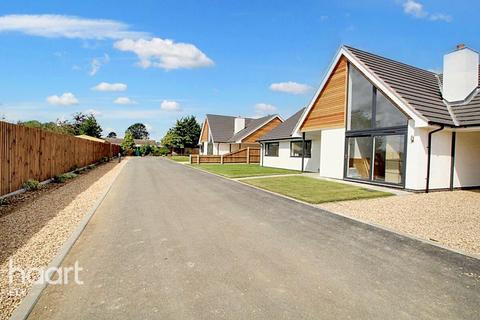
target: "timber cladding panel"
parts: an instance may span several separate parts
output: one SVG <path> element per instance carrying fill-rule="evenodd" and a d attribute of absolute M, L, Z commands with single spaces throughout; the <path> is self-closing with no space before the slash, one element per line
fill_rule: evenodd
<path fill-rule="evenodd" d="M 104 157 L 112 157 L 121 151 L 119 146 L 106 143 L 97 142 L 70 136 L 53 133 L 40 129 L 11 124 L 0 121 L 0 195 L 4 195 L 17 190 L 21 188 L 24 182 L 30 179 L 41 181 L 47 180 L 57 175 L 70 171 L 76 167 L 83 167 L 99 161 Z"/>
<path fill-rule="evenodd" d="M 277 117 L 276 117 L 266 124 L 242 140 L 242 144 L 249 143 L 257 143 L 257 140 L 264 135 L 282 123 L 282 121 Z"/>
<path fill-rule="evenodd" d="M 208 133 L 209 129 L 208 122 L 206 119 L 203 126 L 203 129 L 201 137 L 200 142 L 208 142 Z"/>
<path fill-rule="evenodd" d="M 317 130 L 327 128 L 338 128 L 345 127 L 345 119 L 348 73 L 348 64 L 346 58 L 342 57 L 338 62 L 322 90 L 315 101 L 313 106 L 309 112 L 301 126 L 300 130 L 303 132 Z"/>

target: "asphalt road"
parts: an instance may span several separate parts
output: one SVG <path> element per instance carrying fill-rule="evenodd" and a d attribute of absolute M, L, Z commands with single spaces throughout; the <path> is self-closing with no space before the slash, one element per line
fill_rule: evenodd
<path fill-rule="evenodd" d="M 347 219 L 156 157 L 131 160 L 121 173 L 109 194 L 63 263 L 67 267 L 78 261 L 82 268 L 80 279 L 85 284 L 50 285 L 44 292 L 30 316 L 31 319 L 366 319 L 480 319 L 480 265 L 479 261 Z"/>

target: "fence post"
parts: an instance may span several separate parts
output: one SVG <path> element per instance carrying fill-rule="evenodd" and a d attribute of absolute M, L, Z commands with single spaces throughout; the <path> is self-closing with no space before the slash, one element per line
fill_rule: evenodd
<path fill-rule="evenodd" d="M 192 164 L 192 155 L 189 155 L 189 164 Z"/>
<path fill-rule="evenodd" d="M 247 164 L 250 164 L 250 147 L 247 147 Z"/>
<path fill-rule="evenodd" d="M 220 164 L 223 164 L 224 162 L 223 154 L 222 156 L 221 154 Z"/>
<path fill-rule="evenodd" d="M 197 164 L 200 164 L 200 155 L 197 155 Z"/>

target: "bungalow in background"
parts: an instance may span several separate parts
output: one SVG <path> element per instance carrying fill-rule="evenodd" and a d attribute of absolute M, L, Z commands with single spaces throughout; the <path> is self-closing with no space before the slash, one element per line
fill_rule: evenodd
<path fill-rule="evenodd" d="M 320 156 L 320 145 L 317 145 L 320 140 L 318 133 L 307 133 L 304 142 L 300 136 L 293 137 L 293 131 L 305 109 L 304 107 L 292 116 L 263 136 L 258 140 L 261 144 L 263 150 L 261 158 L 261 165 L 269 167 L 275 167 L 296 170 L 300 170 L 304 167 L 304 171 L 315 172 L 319 172 Z"/>
<path fill-rule="evenodd" d="M 262 136 L 283 122 L 283 119 L 276 115 L 269 115 L 258 119 L 238 117 L 218 115 L 207 114 L 204 122 L 202 128 L 199 141 L 200 149 L 200 154 L 205 155 L 222 155 L 236 151 L 243 148 L 250 147 L 260 148 L 257 140 Z"/>
<path fill-rule="evenodd" d="M 298 113 L 284 123 L 299 119 L 289 133 L 290 125 L 278 129 L 278 135 L 266 135 L 260 138 L 262 145 L 262 165 L 298 169 L 306 171 L 318 171 L 320 176 L 402 188 L 419 191 L 427 191 L 431 189 L 446 189 L 476 187 L 480 186 L 480 117 L 479 54 L 459 44 L 457 50 L 444 56 L 443 74 L 438 74 L 347 46 L 341 47 L 334 59 L 320 87 L 306 110 Z M 289 159 L 300 154 L 303 160 Z"/>

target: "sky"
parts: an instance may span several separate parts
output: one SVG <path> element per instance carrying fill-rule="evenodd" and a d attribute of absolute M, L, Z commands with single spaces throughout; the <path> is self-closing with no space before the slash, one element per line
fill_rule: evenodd
<path fill-rule="evenodd" d="M 277 113 L 285 119 L 310 102 L 337 50 L 345 44 L 430 70 L 441 71 L 443 55 L 453 50 L 457 44 L 463 43 L 475 50 L 480 50 L 478 19 L 480 2 L 439 0 L 251 1 L 152 0 L 144 1 L 25 1 L 0 1 L 0 118 L 13 122 L 30 120 L 49 121 L 69 119 L 74 112 L 94 113 L 105 132 L 115 131 L 121 138 L 129 125 L 139 121 L 146 124 L 152 138 L 159 140 L 178 118 L 194 114 L 201 123 L 206 113 L 253 117 Z"/>

